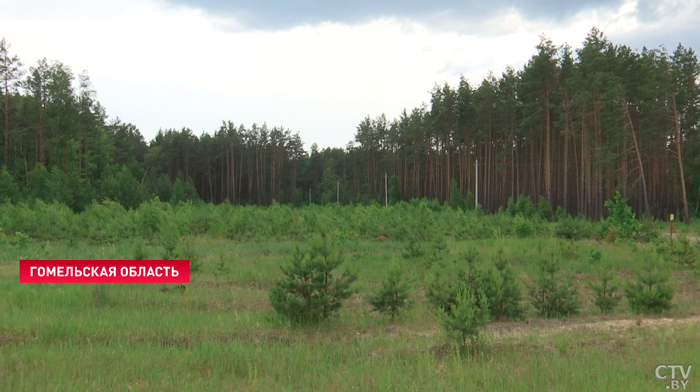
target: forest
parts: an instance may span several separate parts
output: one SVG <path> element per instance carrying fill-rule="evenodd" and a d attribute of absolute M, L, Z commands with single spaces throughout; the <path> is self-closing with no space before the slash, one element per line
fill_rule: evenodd
<path fill-rule="evenodd" d="M 85 70 L 76 76 L 68 65 L 45 59 L 26 67 L 3 38 L 0 44 L 0 61 L 2 148 L 0 152 L 0 203 L 59 202 L 79 213 L 94 201 L 113 200 L 131 209 L 157 196 L 161 201 L 248 204 L 368 203 L 385 201 L 385 175 L 391 178 L 391 201 L 425 198 L 447 203 L 455 192 L 472 201 L 478 188 L 478 203 L 485 212 L 495 212 L 523 194 L 535 201 L 546 200 L 553 209 L 598 220 L 608 214 L 604 204 L 618 190 L 637 215 L 666 219 L 671 212 L 686 221 L 700 209 L 700 64 L 694 51 L 679 44 L 671 53 L 663 47 L 639 50 L 611 42 L 598 28 L 591 29 L 579 48 L 556 44 L 542 35 L 535 53 L 520 70 L 509 66 L 499 76 L 492 72 L 477 84 L 462 77 L 457 86 L 435 84 L 429 101 L 390 120 L 385 114 L 360 120 L 354 139 L 342 147 L 320 149 L 313 143 L 308 152 L 299 134 L 283 127 L 254 124 L 247 126 L 224 120 L 219 129 L 197 135 L 189 128 L 162 130 L 148 143 L 136 125 L 108 116 Z"/>

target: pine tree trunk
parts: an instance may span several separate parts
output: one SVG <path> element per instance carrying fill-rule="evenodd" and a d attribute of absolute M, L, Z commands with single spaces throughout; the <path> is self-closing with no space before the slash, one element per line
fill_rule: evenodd
<path fill-rule="evenodd" d="M 676 135 L 676 144 L 677 160 L 679 168 L 680 181 L 681 185 L 682 199 L 684 214 L 683 212 L 685 223 L 690 224 L 689 214 L 686 190 L 685 181 L 682 158 L 682 142 L 679 116 L 676 105 L 675 94 L 672 94 L 672 98 L 674 119 Z"/>

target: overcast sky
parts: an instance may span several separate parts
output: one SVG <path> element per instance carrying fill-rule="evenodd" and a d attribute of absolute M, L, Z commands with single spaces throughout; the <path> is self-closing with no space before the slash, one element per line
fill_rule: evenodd
<path fill-rule="evenodd" d="M 99 98 L 111 117 L 135 124 L 149 141 L 159 129 L 189 127 L 197 134 L 214 132 L 224 119 L 248 126 L 255 122 L 299 131 L 307 149 L 311 145 L 343 147 L 352 139 L 357 125 L 367 114 L 373 117 L 386 113 L 390 119 L 429 100 L 428 92 L 436 83 L 456 85 L 462 73 L 476 86 L 492 69 L 498 76 L 509 64 L 518 69 L 531 57 L 543 32 L 557 44 L 567 42 L 577 48 L 594 25 L 600 28 L 613 42 L 637 48 L 665 46 L 671 51 L 680 43 L 700 51 L 700 0 L 589 1 L 547 0 L 436 1 L 310 0 L 241 1 L 147 0 L 0 0 L 0 33 L 12 46 L 10 50 L 29 66 L 42 57 L 66 63 L 76 74 L 87 68 Z"/>

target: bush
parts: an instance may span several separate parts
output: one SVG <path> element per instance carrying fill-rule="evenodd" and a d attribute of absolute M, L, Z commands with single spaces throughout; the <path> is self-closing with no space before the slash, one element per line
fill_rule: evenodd
<path fill-rule="evenodd" d="M 161 225 L 166 218 L 167 207 L 168 203 L 163 203 L 156 197 L 155 199 L 147 201 L 141 204 L 135 213 L 135 219 L 136 227 L 141 237 L 146 238 L 151 242 L 158 233 L 159 233 Z"/>
<path fill-rule="evenodd" d="M 175 225 L 173 222 L 168 221 L 163 224 L 160 228 L 158 232 L 158 240 L 160 245 L 164 248 L 165 252 L 162 258 L 166 260 L 172 259 L 176 257 L 176 250 L 178 246 L 180 241 L 180 237 Z"/>
<path fill-rule="evenodd" d="M 548 221 L 552 221 L 554 214 L 552 208 L 550 204 L 546 198 L 540 195 L 538 203 L 537 213 L 541 219 Z"/>
<path fill-rule="evenodd" d="M 406 282 L 402 281 L 403 269 L 395 262 L 391 268 L 385 281 L 382 282 L 382 285 L 369 300 L 369 303 L 375 311 L 390 315 L 392 320 L 402 311 L 410 307 L 411 304 L 409 300 L 410 294 L 410 287 Z"/>
<path fill-rule="evenodd" d="M 514 219 L 514 230 L 516 235 L 521 238 L 530 237 L 534 235 L 535 229 L 533 223 L 527 219 L 521 216 L 516 216 Z"/>
<path fill-rule="evenodd" d="M 487 269 L 483 275 L 480 286 L 482 287 L 488 301 L 491 318 L 496 320 L 504 318 L 517 319 L 522 318 L 524 310 L 520 304 L 522 297 L 522 292 L 517 280 L 515 272 L 508 261 L 502 255 L 502 251 L 500 251 L 494 262 L 493 268 Z"/>
<path fill-rule="evenodd" d="M 339 310 L 343 301 L 351 296 L 350 286 L 357 279 L 356 275 L 347 270 L 338 277 L 333 271 L 343 263 L 341 250 L 335 250 L 327 235 L 323 232 L 320 243 L 313 244 L 311 251 L 305 253 L 296 247 L 288 266 L 281 267 L 283 277 L 275 281 L 270 290 L 269 296 L 272 306 L 276 312 L 294 322 L 307 323 L 319 322 L 329 317 Z"/>
<path fill-rule="evenodd" d="M 492 319 L 510 318 L 517 319 L 521 317 L 523 312 L 520 302 L 522 295 L 514 271 L 500 253 L 492 267 L 480 269 L 473 265 L 473 259 L 477 256 L 470 252 L 465 257 L 469 265 L 466 270 L 455 271 L 445 268 L 434 268 L 427 284 L 426 291 L 426 297 L 433 306 L 447 313 L 451 313 L 456 305 L 461 292 L 469 291 L 479 298 L 483 293 L 488 303 L 487 307 Z"/>
<path fill-rule="evenodd" d="M 581 305 L 578 299 L 578 293 L 572 278 L 563 278 L 557 275 L 560 269 L 560 263 L 553 257 L 541 259 L 535 286 L 530 289 L 531 302 L 540 317 L 553 318 L 578 314 Z"/>
<path fill-rule="evenodd" d="M 227 266 L 226 261 L 223 254 L 219 254 L 219 262 L 215 265 L 214 270 L 215 268 L 215 275 L 219 276 L 223 276 L 228 274 L 229 272 L 229 267 Z"/>
<path fill-rule="evenodd" d="M 587 261 L 591 264 L 595 264 L 599 262 L 602 258 L 602 254 L 600 250 L 596 248 L 592 248 L 590 252 Z"/>
<path fill-rule="evenodd" d="M 23 249 L 27 248 L 28 241 L 29 237 L 26 235 L 20 232 L 15 232 L 15 244 L 14 246 L 18 249 Z"/>
<path fill-rule="evenodd" d="M 555 226 L 554 232 L 556 236 L 570 240 L 579 240 L 585 237 L 585 235 L 582 223 L 580 221 L 570 217 L 564 217 L 558 221 L 558 222 Z"/>
<path fill-rule="evenodd" d="M 616 280 L 614 271 L 609 268 L 609 266 L 605 266 L 600 269 L 597 274 L 598 282 L 591 282 L 589 286 L 595 294 L 595 299 L 594 303 L 603 314 L 610 314 L 618 304 L 622 297 L 616 294 L 620 287 Z"/>
<path fill-rule="evenodd" d="M 133 255 L 134 260 L 145 260 L 149 258 L 146 246 L 143 240 L 139 238 L 139 239 L 136 240 L 134 244 Z"/>
<path fill-rule="evenodd" d="M 191 241 L 187 240 L 183 242 L 183 243 L 176 254 L 178 259 L 183 260 L 190 260 L 190 269 L 191 273 L 199 273 L 202 269 L 203 263 L 198 254 Z"/>
<path fill-rule="evenodd" d="M 674 263 L 682 267 L 689 268 L 694 268 L 696 264 L 698 257 L 700 257 L 697 245 L 692 244 L 690 240 L 685 236 L 681 234 L 676 241 L 670 242 L 657 247 L 656 250 L 664 259 L 666 261 Z"/>
<path fill-rule="evenodd" d="M 413 238 L 411 238 L 405 249 L 402 253 L 402 256 L 406 259 L 412 259 L 419 258 L 423 257 L 426 253 L 422 246 L 420 242 Z"/>
<path fill-rule="evenodd" d="M 634 284 L 629 283 L 625 289 L 625 293 L 627 297 L 630 309 L 638 314 L 653 313 L 660 313 L 672 309 L 671 301 L 674 295 L 675 288 L 668 283 L 670 277 L 670 273 L 666 267 L 657 260 L 652 260 L 648 262 L 644 269 L 637 273 L 637 280 Z"/>
<path fill-rule="evenodd" d="M 636 219 L 631 207 L 627 205 L 618 190 L 616 191 L 613 200 L 606 200 L 605 207 L 610 211 L 610 216 L 601 222 L 601 236 L 607 239 L 611 235 L 609 231 L 611 227 L 614 227 L 615 236 L 624 239 L 633 239 L 640 230 L 642 226 L 640 222 Z"/>
<path fill-rule="evenodd" d="M 520 195 L 517 202 L 517 213 L 527 218 L 531 218 L 535 215 L 536 211 L 535 207 L 530 197 L 524 195 Z"/>
<path fill-rule="evenodd" d="M 474 344 L 477 340 L 481 329 L 485 325 L 490 321 L 489 314 L 488 301 L 483 293 L 477 296 L 470 290 L 461 290 L 456 297 L 452 311 L 441 313 L 439 319 L 448 336 L 456 341 L 461 349 L 467 347 L 470 343 Z"/>

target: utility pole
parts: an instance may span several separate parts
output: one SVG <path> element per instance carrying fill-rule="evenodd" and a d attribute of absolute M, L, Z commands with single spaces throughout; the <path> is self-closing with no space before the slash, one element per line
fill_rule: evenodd
<path fill-rule="evenodd" d="M 388 176 L 386 172 L 385 173 L 385 206 L 388 207 Z"/>
<path fill-rule="evenodd" d="M 475 211 L 478 207 L 478 198 L 479 182 L 478 177 L 479 171 L 478 166 L 478 159 L 476 159 L 476 179 L 475 198 Z"/>

